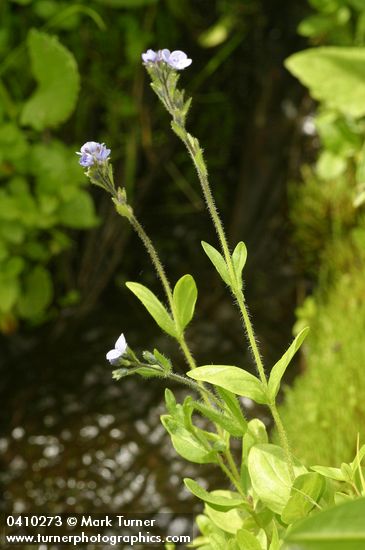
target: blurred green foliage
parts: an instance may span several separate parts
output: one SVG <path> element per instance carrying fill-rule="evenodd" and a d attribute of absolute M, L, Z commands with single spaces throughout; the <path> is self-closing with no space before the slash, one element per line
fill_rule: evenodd
<path fill-rule="evenodd" d="M 92 200 L 84 188 L 86 180 L 74 154 L 86 140 L 107 141 L 113 148 L 113 158 L 130 196 L 134 195 L 136 179 L 140 177 L 139 166 L 142 150 L 148 159 L 150 179 L 161 176 L 156 154 L 168 141 L 164 135 L 157 136 L 155 143 L 151 143 L 151 126 L 153 122 L 142 108 L 144 77 L 140 61 L 141 52 L 149 46 L 185 43 L 196 48 L 218 48 L 210 63 L 199 76 L 201 81 L 214 72 L 240 43 L 244 10 L 255 8 L 256 0 L 228 3 L 224 0 L 218 1 L 207 19 L 203 5 L 194 7 L 190 0 L 99 0 L 71 3 L 52 0 L 14 0 L 0 4 L 0 15 L 3 24 L 0 33 L 0 294 L 0 329 L 8 333 L 15 328 L 19 318 L 38 324 L 57 312 L 57 307 L 70 305 L 80 300 L 80 292 L 92 299 L 92 295 L 100 293 L 110 279 L 120 254 L 112 254 L 120 243 L 115 237 L 115 245 L 110 245 L 115 228 L 108 227 L 107 246 L 101 246 L 102 235 L 98 241 L 98 261 L 77 257 L 78 230 L 92 228 L 99 223 Z M 178 163 L 168 167 L 173 178 L 179 180 L 180 188 L 195 208 L 201 207 L 193 190 L 181 176 Z M 145 194 L 148 182 L 138 190 L 140 195 Z M 92 281 L 82 284 L 78 282 L 88 278 Z"/>
<path fill-rule="evenodd" d="M 308 323 L 312 329 L 308 339 L 304 373 L 295 380 L 293 388 L 287 390 L 282 412 L 294 452 L 308 462 L 340 464 L 350 458 L 356 447 L 357 433 L 364 440 L 365 402 L 365 380 L 362 374 L 365 362 L 365 352 L 362 339 L 365 325 L 364 297 L 365 293 L 365 215 L 364 210 L 365 192 L 365 118 L 364 102 L 365 94 L 364 35 L 365 3 L 356 1 L 311 0 L 318 12 L 302 22 L 298 28 L 301 33 L 311 37 L 316 47 L 293 55 L 287 61 L 287 67 L 308 87 L 313 97 L 320 101 L 314 120 L 316 135 L 314 139 L 319 140 L 318 157 L 314 165 L 304 166 L 302 170 L 302 183 L 291 186 L 291 215 L 295 244 L 298 251 L 298 268 L 306 277 L 307 286 L 314 286 L 314 294 L 306 299 L 298 311 L 297 329 Z"/>

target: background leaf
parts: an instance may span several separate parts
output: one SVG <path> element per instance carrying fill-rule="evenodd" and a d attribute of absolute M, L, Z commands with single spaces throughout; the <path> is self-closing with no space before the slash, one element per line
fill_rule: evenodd
<path fill-rule="evenodd" d="M 285 543 L 282 550 L 363 550 L 365 547 L 365 498 L 361 498 L 357 500 L 348 502 L 324 511 L 302 521 L 296 525 L 290 530 L 285 538 Z"/>
<path fill-rule="evenodd" d="M 286 59 L 285 65 L 303 84 L 309 88 L 312 95 L 315 99 L 325 102 L 328 106 L 339 110 L 344 113 L 357 117 L 365 116 L 365 48 L 341 47 L 321 47 L 309 49 L 295 54 Z"/>
<path fill-rule="evenodd" d="M 41 266 L 37 266 L 27 274 L 23 291 L 18 303 L 18 307 L 21 317 L 26 318 L 36 317 L 42 314 L 50 303 L 53 295 L 53 288 L 51 276 L 45 268 Z"/>
<path fill-rule="evenodd" d="M 32 70 L 38 84 L 37 89 L 23 107 L 21 115 L 21 124 L 31 126 L 37 130 L 55 126 L 66 120 L 71 114 L 75 107 L 79 89 L 79 75 L 74 56 L 53 36 L 33 29 L 29 31 L 27 43 L 31 60 Z"/>

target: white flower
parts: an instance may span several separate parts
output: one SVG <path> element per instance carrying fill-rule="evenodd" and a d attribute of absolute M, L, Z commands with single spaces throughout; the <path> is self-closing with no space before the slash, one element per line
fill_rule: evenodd
<path fill-rule="evenodd" d="M 106 355 L 106 359 L 110 362 L 111 365 L 115 366 L 117 365 L 119 360 L 125 353 L 127 349 L 127 345 L 126 340 L 123 333 L 122 333 L 116 342 L 115 345 L 114 349 L 110 350 Z"/>

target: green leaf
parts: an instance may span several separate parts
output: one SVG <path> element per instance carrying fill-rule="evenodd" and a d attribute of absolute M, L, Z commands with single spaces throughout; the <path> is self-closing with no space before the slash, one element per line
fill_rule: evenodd
<path fill-rule="evenodd" d="M 210 407 L 208 407 L 202 403 L 192 401 L 192 407 L 214 423 L 218 425 L 235 437 L 241 437 L 245 434 L 247 427 L 246 425 L 242 425 L 242 423 L 237 421 L 235 417 L 225 414 Z"/>
<path fill-rule="evenodd" d="M 2 273 L 0 277 L 0 312 L 5 313 L 9 312 L 12 309 L 18 298 L 20 290 L 18 278 L 6 276 Z"/>
<path fill-rule="evenodd" d="M 255 536 L 251 533 L 245 529 L 240 529 L 236 534 L 236 536 L 238 544 L 240 550 L 262 550 L 262 548 L 259 542 Z"/>
<path fill-rule="evenodd" d="M 272 536 L 271 543 L 269 549 L 270 550 L 280 550 L 280 544 L 278 530 L 276 525 L 273 521 L 272 526 Z"/>
<path fill-rule="evenodd" d="M 208 463 L 217 463 L 216 452 L 208 449 L 189 431 L 179 422 L 169 415 L 161 415 L 161 421 L 166 430 L 170 435 L 172 443 L 177 453 L 188 461 L 201 464 Z"/>
<path fill-rule="evenodd" d="M 173 300 L 178 320 L 183 331 L 193 317 L 197 298 L 197 288 L 194 280 L 191 275 L 187 274 L 180 278 L 176 284 L 173 293 Z"/>
<path fill-rule="evenodd" d="M 51 302 L 53 294 L 53 288 L 51 276 L 45 268 L 41 266 L 35 266 L 26 276 L 23 290 L 18 302 L 19 315 L 24 318 L 30 318 L 42 315 Z"/>
<path fill-rule="evenodd" d="M 176 338 L 176 332 L 175 325 L 169 313 L 155 295 L 147 288 L 141 284 L 133 282 L 127 282 L 126 284 L 127 288 L 133 292 L 142 303 L 153 318 L 160 327 L 163 330 L 172 337 Z"/>
<path fill-rule="evenodd" d="M 232 256 L 232 260 L 234 267 L 237 279 L 242 286 L 242 272 L 246 262 L 247 258 L 247 250 L 245 245 L 242 241 L 237 244 L 234 250 Z"/>
<path fill-rule="evenodd" d="M 243 521 L 249 513 L 244 510 L 239 510 L 236 508 L 227 511 L 223 511 L 217 510 L 208 504 L 206 504 L 204 510 L 206 514 L 213 523 L 215 525 L 220 529 L 228 533 L 235 534 L 242 527 Z M 229 496 L 229 491 L 220 490 L 215 492 L 215 494 L 225 496 Z M 223 549 L 221 547 L 219 550 Z"/>
<path fill-rule="evenodd" d="M 230 287 L 230 277 L 228 271 L 227 265 L 222 255 L 212 246 L 206 242 L 202 241 L 201 243 L 204 250 L 207 255 L 216 269 L 223 281 Z"/>
<path fill-rule="evenodd" d="M 226 410 L 230 412 L 241 426 L 244 432 L 247 431 L 247 425 L 248 427 L 247 421 L 243 413 L 236 395 L 231 392 L 220 387 L 216 388 L 218 394 L 224 402 L 226 406 Z"/>
<path fill-rule="evenodd" d="M 322 466 L 318 465 L 320 466 L 312 466 L 311 469 L 312 470 L 319 473 L 327 478 L 342 482 L 347 481 L 347 477 L 344 476 L 340 468 L 326 467 Z"/>
<path fill-rule="evenodd" d="M 285 454 L 281 448 L 275 445 L 269 444 L 261 444 L 251 448 L 248 458 L 248 468 L 253 488 L 260 500 L 271 510 L 276 513 L 282 513 L 290 497 L 292 483 Z M 296 476 L 306 473 L 306 469 L 297 461 L 294 462 L 294 471 Z"/>
<path fill-rule="evenodd" d="M 267 404 L 267 399 L 262 384 L 257 378 L 248 372 L 235 366 L 219 365 L 206 365 L 187 372 L 188 376 L 196 380 L 210 383 L 232 392 L 237 395 L 248 397 L 261 404 Z"/>
<path fill-rule="evenodd" d="M 71 199 L 61 204 L 57 212 L 60 223 L 68 227 L 79 229 L 86 229 L 94 226 L 98 223 L 98 219 L 95 214 L 94 204 L 90 194 L 85 191 L 76 190 Z"/>
<path fill-rule="evenodd" d="M 162 354 L 156 349 L 153 349 L 153 354 L 156 360 L 162 367 L 165 371 L 166 372 L 171 372 L 172 370 L 172 365 L 170 360 Z"/>
<path fill-rule="evenodd" d="M 168 388 L 166 388 L 165 391 L 165 399 L 166 407 L 169 413 L 172 415 L 174 414 L 177 405 L 175 397 L 172 391 Z"/>
<path fill-rule="evenodd" d="M 285 372 L 293 357 L 300 347 L 301 346 L 309 331 L 309 327 L 306 327 L 298 334 L 288 349 L 281 358 L 274 366 L 270 374 L 268 385 L 268 394 L 270 399 L 274 401 L 279 390 L 281 380 Z"/>
<path fill-rule="evenodd" d="M 363 550 L 365 547 L 365 498 L 359 498 L 359 499 L 347 502 L 319 513 L 303 520 L 295 525 L 288 532 L 284 540 L 283 550 Z"/>
<path fill-rule="evenodd" d="M 283 511 L 281 517 L 282 521 L 287 524 L 290 524 L 307 516 L 314 507 L 321 497 L 325 488 L 325 478 L 317 473 L 306 473 L 296 478 L 293 484 L 290 498 Z"/>
<path fill-rule="evenodd" d="M 74 57 L 64 46 L 60 44 L 57 38 L 31 28 L 29 32 L 27 41 L 33 74 L 38 83 L 37 89 L 28 101 L 24 104 L 21 115 L 21 124 L 31 126 L 37 130 L 56 126 L 65 121 L 71 114 L 75 107 L 79 90 L 79 75 Z"/>
<path fill-rule="evenodd" d="M 292 55 L 285 62 L 286 67 L 305 85 L 310 89 L 311 94 L 315 99 L 325 102 L 328 106 L 339 110 L 346 115 L 361 117 L 365 114 L 365 47 L 316 47 Z"/>
<path fill-rule="evenodd" d="M 231 509 L 241 505 L 245 503 L 244 499 L 238 494 L 227 490 L 223 496 L 220 492 L 216 493 L 215 491 L 211 492 L 207 491 L 203 488 L 194 480 L 189 478 L 185 478 L 184 483 L 190 492 L 198 498 L 209 504 L 214 508 L 221 510 Z"/>

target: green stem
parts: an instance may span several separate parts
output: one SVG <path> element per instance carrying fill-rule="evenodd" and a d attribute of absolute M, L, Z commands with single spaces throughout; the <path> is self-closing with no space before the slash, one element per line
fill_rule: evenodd
<path fill-rule="evenodd" d="M 295 477 L 293 461 L 292 455 L 289 443 L 286 432 L 276 405 L 273 401 L 269 406 L 277 428 L 282 447 L 285 453 L 288 465 L 289 471 L 292 481 L 294 481 Z"/>
<path fill-rule="evenodd" d="M 176 132 L 185 145 L 192 159 L 197 172 L 206 203 L 220 242 L 221 247 L 227 266 L 231 282 L 231 288 L 238 305 L 246 332 L 249 343 L 260 379 L 266 390 L 268 384 L 263 363 L 243 293 L 241 281 L 238 281 L 233 264 L 226 236 L 214 199 L 209 182 L 207 169 L 203 158 L 203 154 L 197 139 L 188 134 L 184 124 L 181 123 L 180 117 L 174 116 L 174 110 L 170 111 L 173 116 L 174 123 L 179 127 L 179 131 Z M 287 436 L 285 429 L 275 403 L 269 405 L 274 420 L 277 427 L 282 446 L 286 456 L 290 475 L 294 480 L 294 474 L 293 461 Z M 166 91 L 168 96 L 168 90 L 166 86 Z"/>
<path fill-rule="evenodd" d="M 149 255 L 163 286 L 170 308 L 174 321 L 180 335 L 177 339 L 188 364 L 190 369 L 196 369 L 196 363 L 186 341 L 184 333 L 180 329 L 178 318 L 173 298 L 173 293 L 164 268 L 156 250 L 147 234 L 137 219 L 134 214 L 130 214 L 129 220 L 132 226 L 142 241 Z"/>

